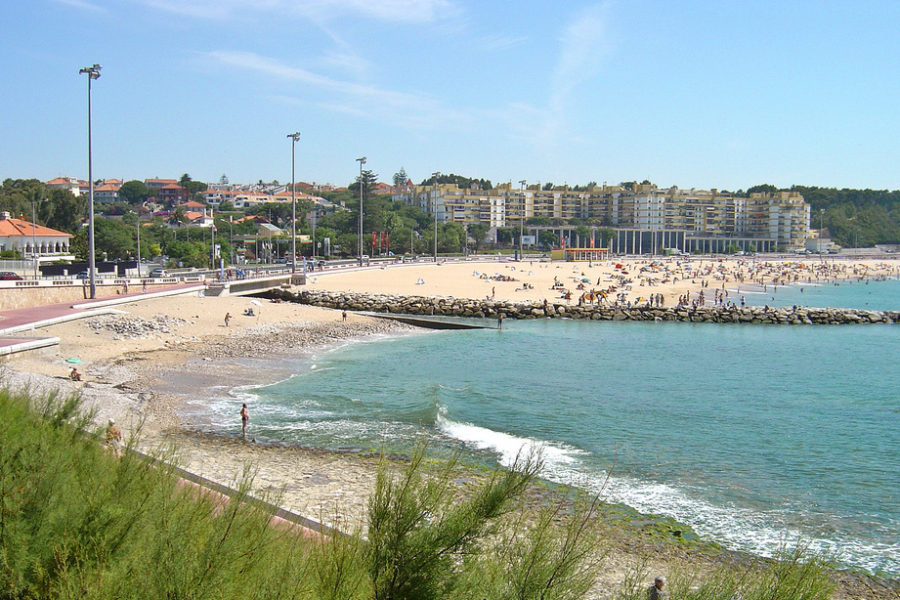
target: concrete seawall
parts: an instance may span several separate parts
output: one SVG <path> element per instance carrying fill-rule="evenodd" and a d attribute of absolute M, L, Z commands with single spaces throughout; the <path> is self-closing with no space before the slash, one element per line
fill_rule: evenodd
<path fill-rule="evenodd" d="M 611 321 L 651 321 L 782 324 L 845 324 L 900 323 L 900 311 L 874 311 L 854 309 L 796 307 L 769 308 L 752 306 L 733 308 L 710 306 L 696 308 L 682 307 L 639 307 L 627 308 L 591 305 L 581 306 L 553 303 L 517 303 L 500 301 L 435 297 L 362 294 L 341 292 L 305 291 L 296 294 L 283 290 L 271 290 L 265 297 L 329 308 L 399 314 L 495 318 L 500 314 L 509 319 L 564 318 Z"/>

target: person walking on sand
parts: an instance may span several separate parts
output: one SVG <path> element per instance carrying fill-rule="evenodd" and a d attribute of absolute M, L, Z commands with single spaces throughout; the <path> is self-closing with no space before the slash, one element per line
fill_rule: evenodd
<path fill-rule="evenodd" d="M 225 326 L 228 327 L 229 327 L 230 321 L 232 317 L 230 314 L 230 312 L 226 312 L 226 314 L 224 318 Z"/>
<path fill-rule="evenodd" d="M 648 600 L 666 600 L 667 594 L 663 591 L 666 581 L 665 577 L 659 576 L 655 578 L 654 583 L 648 590 Z"/>
<path fill-rule="evenodd" d="M 240 413 L 242 424 L 242 438 L 246 438 L 246 430 L 248 422 L 250 417 L 248 408 L 246 403 L 243 403 Z"/>
<path fill-rule="evenodd" d="M 347 320 L 347 314 L 346 310 L 343 310 L 342 313 L 342 322 L 346 322 Z"/>

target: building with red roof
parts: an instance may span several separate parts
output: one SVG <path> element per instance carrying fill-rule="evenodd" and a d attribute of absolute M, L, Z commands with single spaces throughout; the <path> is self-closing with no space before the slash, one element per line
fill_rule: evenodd
<path fill-rule="evenodd" d="M 35 254 L 39 256 L 56 255 L 70 255 L 69 247 L 72 235 L 32 223 L 23 219 L 12 218 L 8 212 L 4 211 L 0 213 L 0 251 L 12 250 L 17 252 L 25 258 Z"/>
<path fill-rule="evenodd" d="M 171 184 L 168 184 L 155 190 L 157 200 L 162 203 L 175 204 L 182 204 L 188 201 L 189 197 L 189 191 L 176 183 Z"/>
<path fill-rule="evenodd" d="M 89 182 L 72 177 L 58 177 L 45 182 L 45 186 L 50 189 L 63 189 L 71 191 L 73 195 L 78 196 L 88 191 L 89 187 Z"/>

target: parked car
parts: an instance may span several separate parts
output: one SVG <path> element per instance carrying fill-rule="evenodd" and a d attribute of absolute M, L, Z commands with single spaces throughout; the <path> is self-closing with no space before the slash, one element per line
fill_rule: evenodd
<path fill-rule="evenodd" d="M 23 277 L 14 272 L 0 272 L 0 280 L 23 280 Z"/>
<path fill-rule="evenodd" d="M 83 280 L 85 279 L 89 279 L 89 272 L 87 271 L 82 271 L 77 274 L 75 278 Z"/>
<path fill-rule="evenodd" d="M 149 278 L 161 278 L 169 276 L 165 269 L 159 267 L 151 270 L 149 274 Z"/>

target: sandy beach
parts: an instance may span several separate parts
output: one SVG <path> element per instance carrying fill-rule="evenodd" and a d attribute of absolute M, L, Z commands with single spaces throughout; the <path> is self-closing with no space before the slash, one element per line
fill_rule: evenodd
<path fill-rule="evenodd" d="M 490 261 L 419 263 L 341 273 L 313 272 L 309 276 L 306 288 L 319 290 L 482 299 L 489 298 L 506 301 L 567 301 L 577 303 L 582 295 L 605 295 L 605 302 L 638 303 L 647 302 L 650 295 L 662 294 L 664 306 L 672 306 L 682 298 L 692 302 L 703 290 L 707 304 L 714 303 L 713 289 L 728 291 L 727 300 L 740 303 L 741 290 L 763 288 L 777 292 L 777 287 L 790 284 L 823 283 L 845 280 L 895 278 L 900 277 L 900 259 L 856 261 L 816 258 L 767 260 L 760 257 L 712 258 L 706 257 L 670 257 L 651 259 L 616 259 L 592 263 L 543 262 L 539 261 L 506 262 Z"/>
<path fill-rule="evenodd" d="M 230 486 L 241 479 L 248 464 L 254 470 L 254 493 L 275 496 L 283 507 L 346 531 L 360 527 L 365 523 L 366 501 L 374 485 L 376 459 L 364 456 L 253 442 L 252 414 L 248 440 L 240 440 L 239 398 L 234 396 L 234 424 L 224 428 L 202 427 L 190 418 L 190 407 L 240 385 L 269 384 L 290 374 L 291 365 L 312 350 L 370 335 L 409 335 L 411 327 L 351 313 L 344 322 L 340 311 L 240 297 L 205 297 L 196 294 L 139 301 L 118 306 L 120 313 L 49 326 L 38 333 L 61 338 L 59 346 L 38 352 L 25 353 L 3 363 L 2 380 L 13 389 L 81 394 L 100 428 L 113 417 L 129 435 L 139 435 L 141 449 L 153 453 L 174 447 L 176 462 L 189 471 Z M 741 286 L 772 286 L 809 281 L 898 277 L 900 261 L 849 262 L 837 260 L 667 259 L 657 260 L 604 261 L 596 264 L 479 262 L 401 265 L 344 272 L 310 274 L 307 289 L 531 301 L 560 299 L 559 283 L 573 294 L 572 303 L 591 289 L 606 289 L 608 301 L 640 302 L 651 294 L 662 294 L 668 307 L 686 296 L 694 299 L 705 287 L 730 290 L 728 299 L 734 301 Z M 603 581 L 598 582 L 596 598 L 609 598 L 629 567 L 649 554 L 651 571 L 665 572 L 678 567 L 704 567 L 715 563 L 712 557 L 643 539 L 632 532 L 618 539 L 608 559 Z M 878 597 L 865 593 L 865 585 L 850 576 L 845 598 Z M 284 370 L 253 368 L 254 360 L 284 357 Z M 83 382 L 69 380 L 70 359 L 78 359 Z"/>

